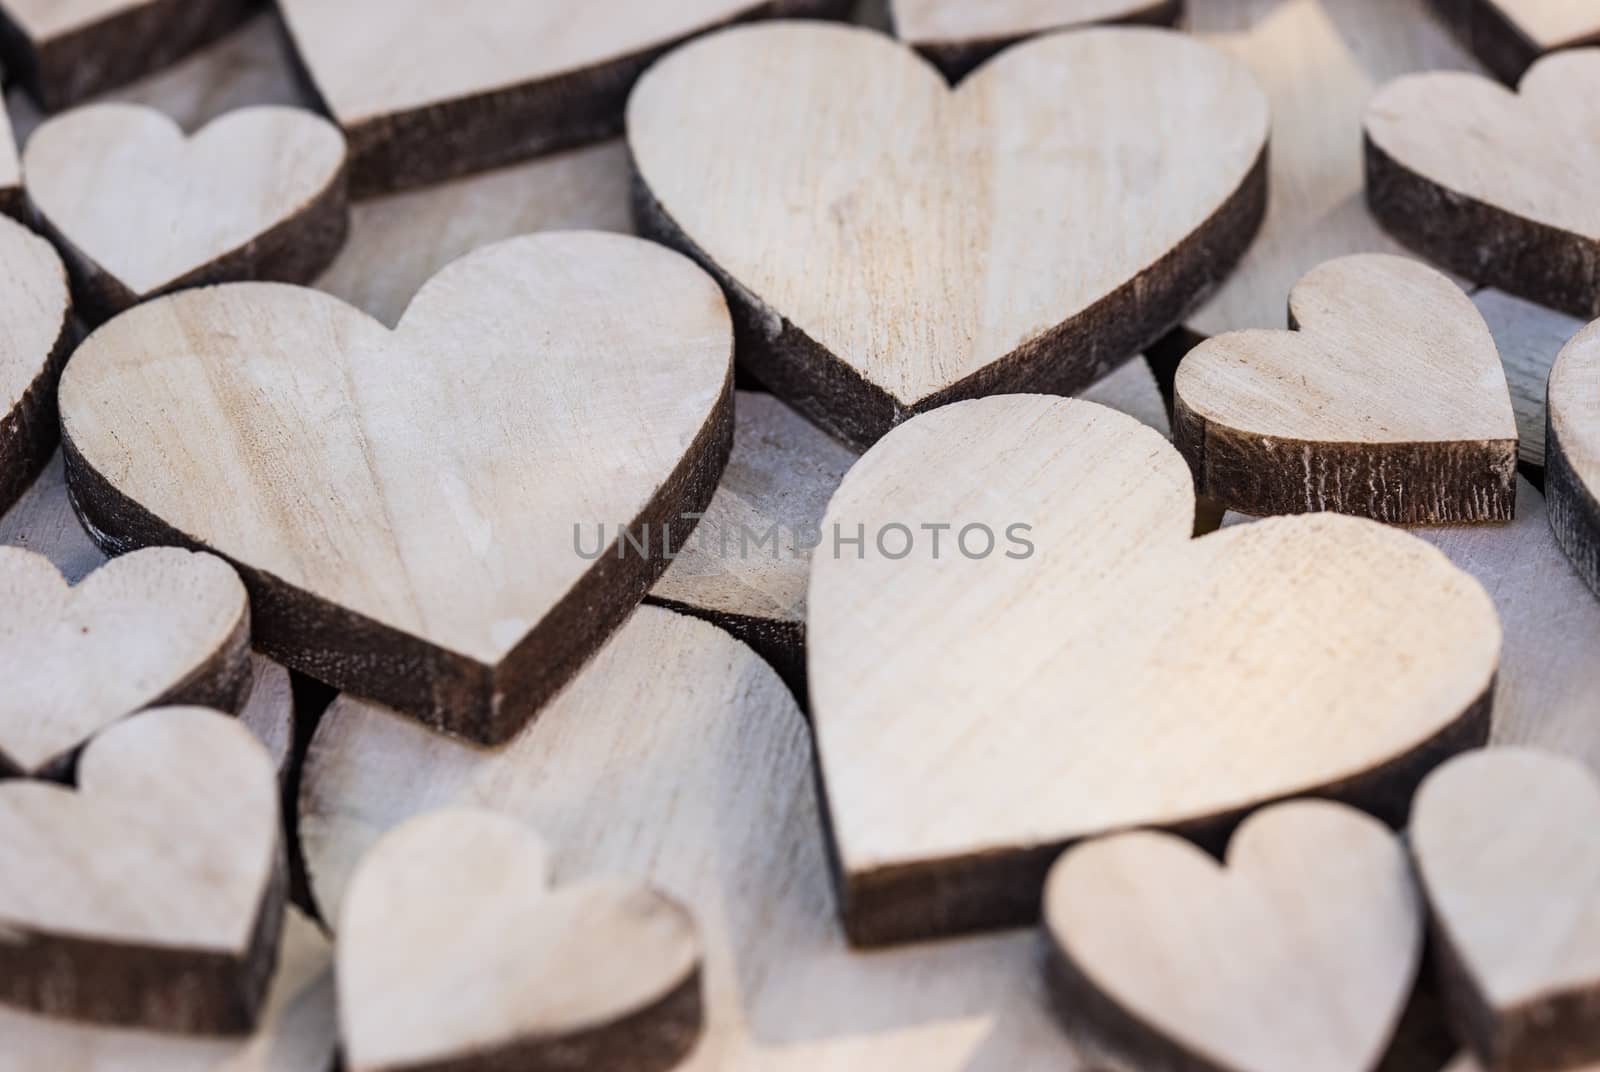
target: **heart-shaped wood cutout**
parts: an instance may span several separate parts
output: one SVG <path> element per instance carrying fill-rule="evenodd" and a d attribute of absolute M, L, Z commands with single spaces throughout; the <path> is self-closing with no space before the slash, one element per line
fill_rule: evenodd
<path fill-rule="evenodd" d="M 1101 23 L 1133 23 L 1176 24 L 1183 11 L 1183 0 L 991 0 L 976 5 L 968 0 L 889 0 L 889 10 L 896 35 L 934 62 L 952 81 L 960 79 L 988 58 L 1017 41 L 1046 32 Z"/>
<path fill-rule="evenodd" d="M 1445 17 L 1488 69 L 1507 82 L 1515 82 L 1541 55 L 1559 49 L 1600 42 L 1600 11 L 1588 0 L 1433 0 L 1433 7 Z"/>
<path fill-rule="evenodd" d="M 1193 468 L 1199 492 L 1254 516 L 1331 510 L 1398 524 L 1435 524 L 1510 520 L 1515 513 L 1518 436 L 1515 415 L 1494 338 L 1471 300 L 1449 278 L 1415 261 L 1384 255 L 1356 255 L 1327 262 L 1301 279 L 1288 298 L 1291 331 L 1246 330 L 1215 337 L 1189 352 L 1178 369 L 1175 385 L 1175 440 Z"/>
<path fill-rule="evenodd" d="M 1302 800 L 1257 812 L 1230 839 L 1225 868 L 1186 840 L 1160 832 L 1133 832 L 1099 840 L 1071 850 L 1051 869 L 1042 910 L 1050 942 L 1050 977 L 1065 1025 L 1147 1068 L 1179 1068 L 1219 1072 L 1369 1072 L 1377 1066 L 1401 1017 L 1422 957 L 1423 913 L 1404 849 L 1391 831 L 1370 817 L 1338 804 Z"/>
<path fill-rule="evenodd" d="M 251 1030 L 274 969 L 286 887 L 279 823 L 279 784 L 264 748 L 237 719 L 195 706 L 151 711 L 113 726 L 89 743 L 78 766 L 78 791 L 45 782 L 10 781 L 0 789 L 0 1000 L 41 1013 L 92 1022 L 187 1033 L 236 1034 Z"/>
<path fill-rule="evenodd" d="M 172 548 L 151 548 L 109 562 L 73 588 L 44 555 L 18 548 L 0 546 L 0 681 L 0 772 L 33 776 L 65 774 L 83 743 L 106 726 L 142 708 L 164 704 L 196 704 L 237 711 L 251 685 L 249 609 L 245 589 L 232 569 L 219 559 Z"/>
<path fill-rule="evenodd" d="M 1194 489 L 1183 457 L 1154 431 L 1099 405 L 1047 396 L 1015 396 L 965 402 L 917 418 L 888 436 L 849 472 L 826 513 L 824 548 L 813 558 L 807 627 L 812 713 L 840 878 L 842 915 L 854 941 L 872 944 L 1034 919 L 1046 868 L 1066 843 L 1133 826 L 1163 826 L 1208 839 L 1250 809 L 1286 796 L 1330 794 L 1398 822 L 1414 784 L 1446 754 L 1484 742 L 1501 638 L 1494 607 L 1481 586 L 1422 540 L 1369 521 L 1328 514 L 1271 519 L 1193 540 Z M 928 525 L 951 525 L 937 551 Z"/>
<path fill-rule="evenodd" d="M 712 494 L 731 442 L 731 330 L 725 301 L 712 280 L 679 255 L 631 237 L 573 232 L 525 237 L 486 247 L 446 268 L 423 288 L 395 331 L 325 294 L 294 287 L 248 284 L 183 292 L 139 307 L 98 331 L 78 349 L 61 385 L 64 440 L 75 504 L 104 545 L 176 543 L 214 549 L 237 567 L 251 591 L 255 642 L 281 662 L 485 744 L 509 738 L 566 681 L 648 591 Z"/>
<path fill-rule="evenodd" d="M 1486 1066 L 1511 1072 L 1571 1067 L 1600 1059 L 1600 784 L 1588 768 L 1572 760 L 1525 749 L 1494 749 L 1457 758 L 1429 777 L 1418 792 L 1410 825 L 1410 843 L 1433 916 L 1443 988 L 1456 1031 Z"/>
<path fill-rule="evenodd" d="M 345 131 L 351 143 L 353 188 L 361 195 L 411 187 L 612 135 L 621 130 L 624 104 L 635 79 L 657 56 L 689 37 L 733 20 L 786 16 L 844 17 L 854 5 L 848 0 L 632 0 L 600 6 L 555 0 L 460 0 L 443 20 L 431 0 L 281 0 L 279 8 L 298 56 L 322 102 Z"/>
<path fill-rule="evenodd" d="M 349 220 L 345 195 L 345 145 L 338 128 L 313 113 L 294 108 L 260 107 L 229 112 L 189 137 L 163 113 L 136 105 L 104 104 L 78 109 L 42 124 L 28 140 L 22 161 L 28 196 L 68 261 L 82 310 L 98 321 L 164 292 L 239 279 L 309 282 L 330 263 L 343 243 Z"/>
<path fill-rule="evenodd" d="M 534 1072 L 584 1068 L 644 1072 L 674 1068 L 691 1049 L 702 1027 L 700 952 L 693 919 L 678 903 L 640 883 L 621 879 L 596 879 L 550 891 L 545 851 L 537 835 L 518 822 L 489 811 L 453 810 L 423 815 L 388 834 L 362 862 L 344 902 L 338 933 L 339 1005 L 345 1053 L 351 1072 L 391 1072 L 421 1068 L 468 1072 L 514 1068 Z"/>
<path fill-rule="evenodd" d="M 1586 319 L 1600 316 L 1600 204 L 1593 196 L 1600 168 L 1600 50 L 1588 49 L 1553 54 L 1531 67 L 1516 94 L 1490 80 L 1464 73 L 1435 72 L 1404 77 L 1384 87 L 1369 103 L 1366 122 L 1368 204 L 1382 225 L 1407 245 L 1462 275 Z"/>
<path fill-rule="evenodd" d="M 9 219 L 0 219 L 0 280 L 7 302 L 0 332 L 0 513 L 4 513 L 15 503 L 46 464 L 58 441 L 59 429 L 56 408 L 56 384 L 75 340 L 70 293 L 66 271 L 50 244 Z"/>
<path fill-rule="evenodd" d="M 1581 330 L 1561 351 L 1551 371 L 1548 388 L 1546 447 L 1546 486 L 1552 527 L 1564 551 L 1594 592 L 1600 596 L 1600 323 Z"/>
<path fill-rule="evenodd" d="M 769 387 L 846 440 L 868 445 L 911 414 L 963 397 L 1022 390 L 1074 393 L 1166 332 L 1231 268 L 1256 230 L 1265 202 L 1266 99 L 1244 68 L 1185 35 L 1149 29 L 1098 29 L 1047 37 L 1010 50 L 952 90 L 933 66 L 879 34 L 855 28 L 792 24 L 728 30 L 678 50 L 643 77 L 629 103 L 628 136 L 643 189 L 637 203 L 642 231 L 692 253 L 720 275 L 735 310 L 741 362 Z"/>

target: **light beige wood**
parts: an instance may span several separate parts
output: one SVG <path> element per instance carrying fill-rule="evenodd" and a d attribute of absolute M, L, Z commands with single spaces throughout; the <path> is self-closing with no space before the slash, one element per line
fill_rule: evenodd
<path fill-rule="evenodd" d="M 0 934 L 0 1001 L 47 1014 L 91 1022 L 189 1033 L 232 1034 L 252 1029 L 273 971 L 284 900 L 278 783 L 266 751 L 238 721 L 203 708 L 173 707 L 153 710 L 110 727 L 89 743 L 78 766 L 76 791 L 48 783 L 16 780 L 0 784 Z"/>
<path fill-rule="evenodd" d="M 558 886 L 602 875 L 636 875 L 691 908 L 701 928 L 707 1024 L 702 1044 L 680 1068 L 687 1072 L 872 1072 L 903 1068 L 934 1072 L 1072 1072 L 1083 1069 L 1052 1022 L 1037 982 L 1037 935 L 1026 931 L 867 955 L 850 952 L 836 919 L 815 795 L 808 729 L 792 697 L 765 663 L 716 627 L 660 608 L 643 607 L 542 716 L 502 750 L 483 751 L 449 741 L 381 708 L 341 697 L 321 722 L 307 759 L 300 796 L 300 829 L 314 895 L 326 918 L 339 919 L 358 860 L 383 834 L 413 816 L 447 806 L 487 807 L 524 822 L 547 837 Z"/>
<path fill-rule="evenodd" d="M 236 710 L 249 684 L 249 610 L 245 589 L 229 566 L 215 557 L 166 548 L 151 549 L 110 562 L 71 588 L 48 558 L 29 550 L 0 546 L 0 676 L 8 685 L 0 694 L 0 767 L 11 773 L 52 776 L 66 772 L 79 748 L 99 730 L 141 708 L 167 703 L 196 703 Z"/>
<path fill-rule="evenodd" d="M 0 1008 L 0 1035 L 7 1041 L 0 1053 L 0 1072 L 221 1072 L 331 1072 L 337 1041 L 332 947 L 313 922 L 293 906 L 286 908 L 277 968 L 258 1028 L 244 1039 L 190 1037 L 87 1025 Z"/>
<path fill-rule="evenodd" d="M 1542 471 L 1545 461 L 1546 399 L 1550 369 L 1563 346 L 1585 325 L 1580 320 L 1492 288 L 1482 289 L 1472 298 L 1493 334 L 1505 371 L 1518 426 L 1520 464 Z"/>
<path fill-rule="evenodd" d="M 1346 806 L 1302 800 L 1256 812 L 1231 836 L 1225 866 L 1180 837 L 1158 832 L 1124 833 L 1072 849 L 1052 868 L 1043 901 L 1054 978 L 1063 995 L 1085 993 L 1098 1007 L 1098 1021 L 1072 1017 L 1068 1028 L 1123 1036 L 1116 1045 L 1148 1067 L 1180 1067 L 1231 1072 L 1366 1072 L 1377 1067 L 1401 1017 L 1422 957 L 1423 911 L 1402 845 L 1385 825 Z"/>
<path fill-rule="evenodd" d="M 709 501 L 731 437 L 731 333 L 725 304 L 711 279 L 676 254 L 626 236 L 571 233 L 526 237 L 486 247 L 451 265 L 425 285 L 395 332 L 334 299 L 306 289 L 255 284 L 186 292 L 144 306 L 97 333 L 76 354 L 61 390 L 74 500 L 113 543 L 195 541 L 233 560 L 254 592 L 256 641 L 267 654 L 328 681 L 395 704 L 438 727 L 488 742 L 510 737 L 611 631 L 663 569 L 662 525 L 684 537 L 691 513 Z M 648 523 L 650 541 L 617 549 L 619 525 L 636 534 Z M 157 521 L 112 531 L 146 510 Z M 602 523 L 608 558 L 596 561 Z"/>
<path fill-rule="evenodd" d="M 1546 449 L 1546 490 L 1549 497 L 1551 523 L 1557 539 L 1580 574 L 1600 598 L 1600 322 L 1584 328 L 1560 352 L 1551 373 L 1548 389 L 1549 404 Z"/>
<path fill-rule="evenodd" d="M 1175 375 L 1176 441 L 1194 470 L 1200 493 L 1254 515 L 1332 510 L 1405 525 L 1509 520 L 1514 515 L 1518 432 L 1507 384 L 1493 336 L 1472 302 L 1450 279 L 1415 260 L 1365 253 L 1327 262 L 1303 277 L 1289 294 L 1290 331 L 1245 330 L 1212 337 L 1188 353 Z"/>
<path fill-rule="evenodd" d="M 74 340 L 70 291 L 65 269 L 49 243 L 8 219 L 0 219 L 0 283 L 6 296 L 6 309 L 0 321 L 0 513 L 4 513 L 20 496 L 47 461 L 57 442 L 56 387 Z"/>
<path fill-rule="evenodd" d="M 1003 48 L 1036 34 L 1105 23 L 1128 22 L 1174 24 L 1183 10 L 1183 0 L 985 0 L 979 4 L 963 0 L 892 0 L 889 7 L 895 34 L 937 64 L 953 80 L 959 79 Z"/>
<path fill-rule="evenodd" d="M 1194 494 L 1188 467 L 1167 441 L 1127 417 L 1088 403 L 1038 395 L 965 402 L 918 418 L 892 433 L 851 470 L 829 506 L 823 530 L 866 534 L 865 547 L 813 557 L 807 626 L 812 713 L 849 928 L 858 942 L 879 942 L 1028 920 L 1052 850 L 1075 840 L 1133 826 L 1170 826 L 1201 835 L 1267 800 L 1322 791 L 1397 820 L 1395 804 L 1441 755 L 1484 741 L 1501 639 L 1493 604 L 1480 585 L 1419 539 L 1371 522 L 1329 514 L 1275 519 L 1193 540 Z M 972 553 L 932 555 L 932 541 L 919 535 L 911 548 L 892 527 L 930 520 L 989 527 L 994 548 L 975 530 Z"/>
<path fill-rule="evenodd" d="M 1033 389 L 1071 392 L 1087 385 L 1164 332 L 1226 269 L 1252 233 L 1263 196 L 1258 170 L 1267 132 L 1266 101 L 1245 68 L 1182 35 L 1147 29 L 1099 29 L 1048 37 L 1013 48 L 952 91 L 936 69 L 867 29 L 790 23 L 729 30 L 683 47 L 650 70 L 629 100 L 629 145 L 649 196 L 640 216 L 646 233 L 695 252 L 722 275 L 744 329 L 740 358 L 765 384 L 845 439 L 868 444 L 914 411 L 967 395 Z"/>
<path fill-rule="evenodd" d="M 296 716 L 291 678 L 286 668 L 259 655 L 252 655 L 250 689 L 238 717 L 266 748 L 281 781 L 286 781 L 289 775 L 296 733 Z"/>
<path fill-rule="evenodd" d="M 53 456 L 44 470 L 9 510 L 0 514 L 0 545 L 21 547 L 42 555 L 51 561 L 69 584 L 77 584 L 107 561 L 106 556 L 83 529 L 72 509 L 60 452 Z"/>
<path fill-rule="evenodd" d="M 625 1072 L 671 1068 L 694 1046 L 700 1026 L 700 956 L 693 917 L 682 906 L 633 879 L 609 876 L 550 890 L 546 853 L 538 834 L 518 821 L 487 810 L 447 809 L 413 819 L 385 836 L 362 860 L 343 905 L 337 939 L 340 1023 L 346 1061 L 352 1072 L 376 1072 L 421 1067 L 440 1070 L 602 1068 Z"/>
<path fill-rule="evenodd" d="M 1409 840 L 1434 919 L 1443 983 L 1456 1028 L 1486 1065 L 1513 1070 L 1559 1068 L 1600 1060 L 1600 834 L 1600 784 L 1591 770 L 1565 757 L 1523 749 L 1496 749 L 1457 758 L 1426 779 L 1414 802 Z"/>

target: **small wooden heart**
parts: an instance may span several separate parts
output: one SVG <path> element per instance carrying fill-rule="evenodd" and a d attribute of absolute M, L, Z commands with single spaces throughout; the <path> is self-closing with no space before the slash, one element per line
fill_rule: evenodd
<path fill-rule="evenodd" d="M 1586 319 L 1600 316 L 1600 204 L 1593 196 L 1600 170 L 1600 48 L 1557 53 L 1532 66 L 1515 94 L 1491 80 L 1465 73 L 1435 72 L 1404 77 L 1385 86 L 1370 102 L 1365 120 L 1368 204 L 1383 226 L 1407 245 L 1462 275 Z"/>
<path fill-rule="evenodd" d="M 481 249 L 448 267 L 425 286 L 395 331 L 318 291 L 260 283 L 187 291 L 139 307 L 98 331 L 76 352 L 61 386 L 64 441 L 75 502 L 104 546 L 178 543 L 213 549 L 236 565 L 252 593 L 255 643 L 288 665 L 482 743 L 502 742 L 522 727 L 642 599 L 713 493 L 731 442 L 731 330 L 725 301 L 712 280 L 683 257 L 629 236 L 570 233 L 522 237 Z"/>
<path fill-rule="evenodd" d="M 45 782 L 10 781 L 0 785 L 0 1000 L 41 1013 L 86 1021 L 184 1033 L 235 1034 L 251 1031 L 274 969 L 286 887 L 279 823 L 279 784 L 263 747 L 238 720 L 204 708 L 178 707 L 154 710 L 113 726 L 89 743 L 78 766 L 78 791 Z"/>
<path fill-rule="evenodd" d="M 1511 1072 L 1535 1072 L 1600 1060 L 1600 784 L 1588 768 L 1572 760 L 1531 750 L 1505 748 L 1462 755 L 1427 778 L 1415 798 L 1409 840 L 1433 916 L 1443 988 L 1456 1031 L 1486 1066 Z"/>
<path fill-rule="evenodd" d="M 857 943 L 874 944 L 1034 919 L 1047 866 L 1066 843 L 1137 825 L 1172 827 L 1208 840 L 1249 809 L 1285 797 L 1322 792 L 1399 822 L 1414 784 L 1446 755 L 1484 742 L 1501 640 L 1495 609 L 1480 585 L 1420 539 L 1372 522 L 1329 514 L 1268 519 L 1193 540 L 1194 492 L 1188 466 L 1167 441 L 1130 418 L 1093 404 L 1038 395 L 964 402 L 914 419 L 884 439 L 847 474 L 823 521 L 828 551 L 813 556 L 807 630 L 812 712 L 848 931 Z M 952 526 L 935 551 L 930 523 Z"/>
<path fill-rule="evenodd" d="M 953 81 L 959 80 L 988 58 L 1017 41 L 1046 32 L 1101 23 L 1146 23 L 1175 25 L 1183 11 L 1183 0 L 991 0 L 976 4 L 968 0 L 888 0 L 895 34 L 937 65 Z"/>
<path fill-rule="evenodd" d="M 638 882 L 595 879 L 550 892 L 544 847 L 530 828 L 490 811 L 452 810 L 423 815 L 388 834 L 361 863 L 345 899 L 338 931 L 338 986 L 344 1051 L 351 1072 L 392 1072 L 423 1067 L 440 1072 L 486 1072 L 513 1068 L 527 1072 L 589 1068 L 620 1072 L 651 1072 L 673 1068 L 692 1049 L 701 1029 L 701 956 L 694 921 L 675 901 Z"/>
<path fill-rule="evenodd" d="M 1243 67 L 1184 35 L 1149 29 L 1098 29 L 1047 37 L 1011 49 L 953 90 L 930 64 L 880 35 L 858 28 L 789 24 L 727 30 L 674 52 L 642 78 L 629 104 L 628 138 L 643 189 L 636 203 L 641 231 L 693 254 L 718 274 L 733 302 L 741 362 L 774 391 L 840 437 L 865 446 L 914 413 L 965 397 L 1025 389 L 1073 394 L 1174 326 L 1235 263 L 1259 225 L 1265 199 L 1266 102 Z"/>
<path fill-rule="evenodd" d="M 1484 64 L 1501 80 L 1514 83 L 1538 58 L 1551 51 L 1600 42 L 1600 11 L 1588 0 L 1433 0 L 1433 4 Z"/>
<path fill-rule="evenodd" d="M 54 451 L 59 434 L 56 404 L 57 382 L 75 340 L 70 293 L 66 272 L 50 244 L 9 219 L 0 219 L 0 279 L 7 301 L 0 339 L 0 515 L 10 509 L 41 471 Z"/>
<path fill-rule="evenodd" d="M 229 112 L 189 137 L 163 113 L 133 104 L 103 104 L 78 109 L 42 124 L 28 140 L 22 160 L 28 196 L 69 263 L 81 309 L 97 322 L 156 295 L 193 286 L 248 279 L 300 282 L 310 281 L 331 262 L 344 240 L 348 224 L 345 187 L 345 146 L 338 129 L 314 113 L 292 108 L 258 107 Z"/>
<path fill-rule="evenodd" d="M 111 561 L 72 588 L 44 555 L 18 548 L 0 546 L 0 681 L 0 773 L 55 776 L 65 774 L 83 743 L 110 724 L 142 708 L 166 704 L 194 704 L 237 711 L 251 683 L 249 610 L 245 589 L 232 569 L 215 557 L 169 548 L 152 548 Z"/>
<path fill-rule="evenodd" d="M 1175 440 L 1193 468 L 1199 492 L 1254 516 L 1333 510 L 1391 523 L 1419 525 L 1510 520 L 1515 512 L 1518 437 L 1515 416 L 1495 341 L 1473 303 L 1450 279 L 1417 262 L 1385 255 L 1356 255 L 1327 262 L 1303 278 L 1289 294 L 1290 331 L 1241 331 L 1211 338 L 1185 356 L 1175 382 Z"/>
<path fill-rule="evenodd" d="M 1092 1042 L 1136 1059 L 1140 1068 L 1180 1068 L 1206 1072 L 1369 1072 L 1377 1066 L 1401 1017 L 1422 957 L 1423 913 L 1403 847 L 1383 824 L 1346 806 L 1307 800 L 1265 809 L 1246 820 L 1229 842 L 1225 868 L 1186 840 L 1156 831 L 1121 834 L 1072 849 L 1050 870 L 1043 913 L 1050 944 L 1049 973 L 1059 1013 L 1069 1031 L 1084 1033 Z"/>
<path fill-rule="evenodd" d="M 1561 351 L 1551 372 L 1548 388 L 1546 447 L 1546 484 L 1552 528 L 1570 560 L 1594 592 L 1600 597 L 1600 323 L 1581 330 Z"/>

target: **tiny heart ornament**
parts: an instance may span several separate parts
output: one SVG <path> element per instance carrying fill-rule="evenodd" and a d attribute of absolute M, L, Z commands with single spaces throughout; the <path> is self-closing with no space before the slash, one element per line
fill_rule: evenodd
<path fill-rule="evenodd" d="M 1564 551 L 1595 594 L 1600 597 L 1600 323 L 1584 328 L 1562 349 L 1551 371 L 1547 393 L 1546 484 L 1552 528 Z"/>
<path fill-rule="evenodd" d="M 8 511 L 24 493 L 47 462 L 59 439 L 59 425 L 56 407 L 58 380 L 75 340 L 70 292 L 66 271 L 51 245 L 12 220 L 0 218 L 0 282 L 8 299 L 0 339 L 0 515 Z"/>

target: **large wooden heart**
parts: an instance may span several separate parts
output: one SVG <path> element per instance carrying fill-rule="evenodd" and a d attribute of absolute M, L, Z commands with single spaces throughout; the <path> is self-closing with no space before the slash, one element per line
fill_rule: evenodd
<path fill-rule="evenodd" d="M 1186 462 L 1158 433 L 1102 406 L 1040 395 L 969 401 L 914 419 L 885 439 L 850 471 L 830 505 L 811 572 L 807 627 L 812 710 L 841 884 L 841 906 L 851 938 L 864 945 L 1025 921 L 1036 915 L 1045 869 L 1067 842 L 1142 824 L 1210 837 L 1247 810 L 1275 799 L 1317 791 L 1399 821 L 1414 783 L 1445 755 L 1485 740 L 1501 635 L 1493 604 L 1478 583 L 1421 540 L 1373 522 L 1330 514 L 1277 518 L 1191 540 L 1195 496 Z"/>
<path fill-rule="evenodd" d="M 1600 597 L 1600 325 L 1591 325 L 1578 333 L 1561 351 L 1551 371 L 1548 387 L 1546 450 L 1546 483 L 1552 528 L 1567 555 L 1596 595 Z"/>
<path fill-rule="evenodd" d="M 503 740 L 520 728 L 644 596 L 711 496 L 731 439 L 731 334 L 726 305 L 712 280 L 680 256 L 630 237 L 574 233 L 524 237 L 481 249 L 447 268 L 424 287 L 395 332 L 327 295 L 299 288 L 254 283 L 179 293 L 130 311 L 84 342 L 62 380 L 63 430 L 74 500 L 103 545 L 177 543 L 213 549 L 234 563 L 250 588 L 257 646 L 292 666 L 483 743 Z"/>
<path fill-rule="evenodd" d="M 64 266 L 49 243 L 8 219 L 0 219 L 0 282 L 7 297 L 0 338 L 0 515 L 11 508 L 46 464 L 57 443 L 59 424 L 56 413 L 56 386 L 75 339 L 68 279 Z"/>
<path fill-rule="evenodd" d="M 1188 37 L 1154 29 L 1099 29 L 1045 38 L 1012 48 L 952 91 L 934 67 L 881 35 L 852 28 L 790 24 L 730 29 L 676 51 L 642 78 L 628 106 L 629 141 L 642 187 L 637 205 L 644 232 L 692 253 L 719 274 L 734 304 L 741 360 L 773 390 L 846 439 L 868 444 L 912 414 L 962 397 L 1021 390 L 1073 393 L 1166 332 L 1233 266 L 1254 233 L 1264 208 L 1267 108 L 1261 91 L 1243 67 Z"/>

